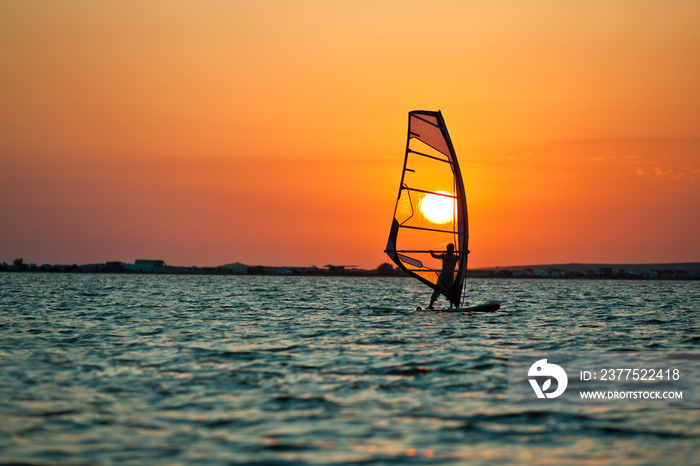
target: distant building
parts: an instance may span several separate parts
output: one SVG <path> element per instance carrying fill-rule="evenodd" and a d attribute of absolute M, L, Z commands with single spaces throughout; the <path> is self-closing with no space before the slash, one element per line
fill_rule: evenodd
<path fill-rule="evenodd" d="M 217 269 L 217 273 L 241 274 L 248 274 L 248 266 L 239 262 L 234 263 L 225 265 Z"/>
<path fill-rule="evenodd" d="M 346 269 L 350 268 L 350 269 L 358 267 L 354 265 L 335 265 L 329 264 L 324 266 L 327 268 L 329 273 L 334 274 L 340 274 L 345 273 Z"/>
<path fill-rule="evenodd" d="M 667 272 L 671 278 L 676 279 L 685 279 L 690 277 L 691 275 L 686 271 L 681 269 L 675 268 Z"/>
<path fill-rule="evenodd" d="M 658 278 L 658 271 L 654 270 L 650 270 L 640 267 L 636 267 L 629 270 L 626 275 L 632 278 L 637 278 L 654 279 Z"/>
<path fill-rule="evenodd" d="M 513 276 L 513 272 L 509 269 L 498 269 L 500 270 L 496 270 L 494 276 L 500 278 L 509 278 Z"/>
<path fill-rule="evenodd" d="M 162 260 L 144 260 L 140 259 L 135 261 L 135 264 L 123 264 L 124 269 L 127 270 L 139 272 L 161 272 L 165 271 L 165 262 Z"/>
<path fill-rule="evenodd" d="M 109 261 L 105 263 L 103 270 L 107 272 L 119 272 L 124 270 L 124 268 L 122 263 L 118 261 Z"/>

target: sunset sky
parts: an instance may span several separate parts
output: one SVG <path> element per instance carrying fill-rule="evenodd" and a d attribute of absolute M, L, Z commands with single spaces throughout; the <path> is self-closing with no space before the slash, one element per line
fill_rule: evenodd
<path fill-rule="evenodd" d="M 573 262 L 643 263 L 700 261 L 700 1 L 656 0 L 563 2 L 541 1 L 224 1 L 5 1 L 0 2 L 0 263 L 22 257 L 28 263 L 88 263 L 160 258 L 172 265 L 213 266 L 238 261 L 248 264 L 299 266 L 341 264 L 372 268 L 389 259 L 383 254 L 395 204 L 405 148 L 408 110 L 442 110 L 462 167 L 468 197 L 470 228 L 470 267 Z"/>

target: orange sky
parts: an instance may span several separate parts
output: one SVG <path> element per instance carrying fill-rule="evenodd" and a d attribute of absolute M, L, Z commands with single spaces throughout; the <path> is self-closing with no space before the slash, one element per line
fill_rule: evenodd
<path fill-rule="evenodd" d="M 443 110 L 463 171 L 469 200 L 471 267 L 560 262 L 651 262 L 700 261 L 700 27 L 699 1 L 484 2 L 480 1 L 118 1 L 5 1 L 0 8 L 0 262 L 21 257 L 35 263 L 84 263 L 156 257 L 174 265 L 218 265 L 235 261 L 267 265 L 350 264 L 372 269 L 387 259 L 383 252 L 398 190 L 409 109 Z"/>

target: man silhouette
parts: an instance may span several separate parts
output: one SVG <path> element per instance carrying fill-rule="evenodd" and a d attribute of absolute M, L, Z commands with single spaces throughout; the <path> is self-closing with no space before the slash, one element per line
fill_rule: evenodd
<path fill-rule="evenodd" d="M 459 255 L 454 253 L 454 244 L 450 243 L 447 246 L 447 250 L 441 254 L 430 251 L 431 256 L 442 261 L 442 270 L 437 281 L 437 285 L 447 291 L 448 293 L 454 282 L 454 271 L 459 259 Z M 440 289 L 436 289 L 433 293 L 428 308 L 433 310 L 433 305 L 441 293 Z M 454 303 L 451 301 L 451 307 Z"/>

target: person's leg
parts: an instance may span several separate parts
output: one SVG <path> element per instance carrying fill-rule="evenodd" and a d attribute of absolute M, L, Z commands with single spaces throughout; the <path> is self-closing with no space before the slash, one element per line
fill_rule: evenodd
<path fill-rule="evenodd" d="M 432 295 L 430 301 L 430 305 L 429 303 L 428 309 L 433 309 L 433 305 L 435 301 L 436 301 L 440 294 L 441 293 L 437 290 L 435 290 Z"/>

